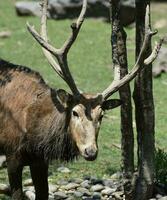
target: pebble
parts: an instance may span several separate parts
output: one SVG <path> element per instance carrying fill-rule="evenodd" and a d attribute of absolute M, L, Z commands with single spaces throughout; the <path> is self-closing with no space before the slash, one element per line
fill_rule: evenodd
<path fill-rule="evenodd" d="M 24 193 L 25 197 L 26 197 L 30 200 L 35 200 L 35 193 L 29 190 L 26 190 Z"/>
<path fill-rule="evenodd" d="M 160 198 L 158 199 L 160 200 L 167 200 L 167 196 L 165 196 Z"/>
<path fill-rule="evenodd" d="M 75 189 L 79 187 L 79 184 L 75 183 L 68 183 L 68 184 L 62 187 L 62 189 L 69 190 Z"/>
<path fill-rule="evenodd" d="M 108 187 L 112 187 L 111 188 L 115 185 L 114 184 L 113 180 L 108 179 L 104 179 L 103 181 L 103 185 Z"/>
<path fill-rule="evenodd" d="M 23 185 L 26 186 L 33 186 L 33 182 L 32 179 L 28 179 L 24 181 Z"/>
<path fill-rule="evenodd" d="M 116 189 L 111 189 L 113 188 L 106 187 L 105 189 L 101 191 L 102 195 L 110 195 L 116 191 Z"/>
<path fill-rule="evenodd" d="M 54 198 L 55 200 L 59 200 L 66 199 L 68 197 L 64 192 L 58 191 L 60 192 L 55 192 L 54 194 Z"/>
<path fill-rule="evenodd" d="M 94 200 L 98 200 L 101 199 L 101 193 L 97 192 L 94 192 L 92 197 L 93 197 Z"/>
<path fill-rule="evenodd" d="M 57 191 L 59 187 L 57 185 L 49 184 L 49 192 L 51 193 L 55 193 Z"/>
<path fill-rule="evenodd" d="M 8 185 L 4 184 L 0 184 L 0 194 L 9 194 L 10 190 L 10 187 Z"/>
<path fill-rule="evenodd" d="M 83 181 L 80 185 L 82 185 L 80 186 L 88 189 L 92 186 L 90 186 L 90 181 L 88 180 Z"/>
<path fill-rule="evenodd" d="M 93 185 L 91 188 L 91 191 L 96 192 L 100 191 L 104 189 L 104 186 L 100 184 L 95 184 L 97 185 Z"/>
<path fill-rule="evenodd" d="M 75 197 L 82 197 L 83 195 L 83 193 L 78 191 L 75 191 L 74 194 Z"/>
<path fill-rule="evenodd" d="M 57 171 L 63 173 L 70 173 L 71 171 L 69 168 L 65 167 L 62 166 L 62 167 L 57 168 Z"/>
<path fill-rule="evenodd" d="M 91 194 L 89 190 L 85 188 L 79 187 L 81 188 L 78 188 L 79 193 L 80 192 L 85 196 L 91 196 Z"/>

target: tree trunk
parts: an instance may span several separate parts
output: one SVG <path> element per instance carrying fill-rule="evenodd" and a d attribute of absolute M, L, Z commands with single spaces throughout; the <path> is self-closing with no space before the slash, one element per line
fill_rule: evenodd
<path fill-rule="evenodd" d="M 135 82 L 135 86 L 133 95 L 135 103 L 135 112 L 137 131 L 138 153 L 138 177 L 136 182 L 135 193 L 135 200 L 148 200 L 152 195 L 153 190 L 154 168 L 154 152 L 155 148 L 154 143 L 154 104 L 153 100 L 152 81 L 152 66 L 147 66 L 140 72 L 136 78 Z M 141 49 L 141 46 L 143 42 L 144 36 L 146 6 L 151 2 L 148 1 L 140 0 L 136 0 L 136 60 L 138 56 Z M 151 52 L 151 40 L 150 42 L 150 46 L 147 51 L 146 58 Z"/>
<path fill-rule="evenodd" d="M 132 194 L 132 190 L 131 181 L 133 175 L 134 169 L 134 138 L 132 122 L 132 114 L 131 95 L 130 86 L 131 85 L 127 84 L 122 88 L 120 89 L 119 93 L 120 97 L 123 102 L 122 106 L 121 107 L 121 130 L 122 136 L 121 140 L 122 146 L 122 160 L 124 179 L 124 190 L 126 199 L 131 200 L 133 200 Z M 124 30 L 120 20 L 120 4 L 119 0 L 112 0 L 111 3 L 111 12 L 112 34 L 111 40 L 112 50 L 112 54 L 113 66 L 116 80 L 124 77 L 128 72 L 127 54 L 126 43 L 126 33 Z"/>

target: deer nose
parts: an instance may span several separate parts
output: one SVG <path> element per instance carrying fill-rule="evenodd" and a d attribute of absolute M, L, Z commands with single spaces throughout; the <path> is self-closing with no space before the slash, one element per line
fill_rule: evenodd
<path fill-rule="evenodd" d="M 98 152 L 96 148 L 89 147 L 85 149 L 85 157 L 86 155 L 85 159 L 91 161 L 95 160 L 97 156 L 97 152 Z"/>

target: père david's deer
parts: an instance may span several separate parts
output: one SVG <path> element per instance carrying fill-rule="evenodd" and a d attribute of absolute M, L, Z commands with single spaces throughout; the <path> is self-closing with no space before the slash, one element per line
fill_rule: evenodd
<path fill-rule="evenodd" d="M 13 200 L 23 200 L 22 185 L 22 170 L 25 165 L 29 165 L 36 193 L 36 200 L 48 200 L 48 184 L 47 180 L 48 166 L 49 161 L 53 159 L 64 160 L 68 161 L 72 160 L 80 154 L 87 160 L 91 161 L 96 159 L 98 150 L 97 141 L 98 134 L 104 111 L 110 109 L 117 107 L 121 104 L 120 100 L 107 99 L 124 85 L 133 79 L 140 69 L 139 64 L 143 63 L 148 64 L 154 60 L 160 48 L 160 44 L 157 44 L 153 52 L 149 58 L 144 59 L 144 55 L 148 45 L 148 42 L 152 35 L 150 31 L 146 31 L 143 47 L 136 63 L 130 73 L 120 80 L 116 78 L 102 93 L 94 94 L 81 93 L 77 87 L 73 79 L 68 66 L 67 55 L 72 45 L 75 41 L 84 20 L 87 4 L 87 0 L 83 0 L 83 4 L 81 12 L 77 22 L 71 25 L 72 31 L 70 36 L 60 49 L 54 48 L 48 41 L 46 28 L 47 20 L 47 12 L 48 0 L 43 0 L 42 6 L 41 29 L 41 34 L 38 34 L 33 27 L 28 24 L 28 29 L 33 36 L 42 47 L 44 54 L 53 68 L 57 73 L 67 84 L 71 90 L 72 94 L 67 93 L 64 89 L 53 89 L 48 86 L 40 75 L 26 67 L 15 65 L 2 60 L 0 62 L 0 149 L 6 154 L 7 160 L 7 167 L 12 197 Z"/>

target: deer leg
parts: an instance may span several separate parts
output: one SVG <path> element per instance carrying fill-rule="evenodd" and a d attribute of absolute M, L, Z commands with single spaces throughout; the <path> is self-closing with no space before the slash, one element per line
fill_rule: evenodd
<path fill-rule="evenodd" d="M 11 189 L 11 192 L 12 200 L 23 200 L 22 183 L 22 175 L 23 165 L 19 162 L 15 156 L 9 156 L 11 157 L 7 157 L 7 168 L 9 180 L 10 185 Z"/>
<path fill-rule="evenodd" d="M 30 166 L 30 169 L 33 182 L 35 189 L 36 195 L 36 199 L 34 200 L 48 200 L 48 164 L 47 164 L 43 161 L 37 161 L 33 162 Z"/>

